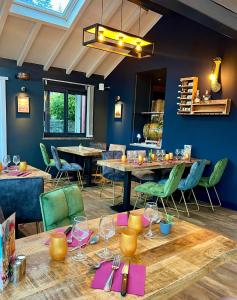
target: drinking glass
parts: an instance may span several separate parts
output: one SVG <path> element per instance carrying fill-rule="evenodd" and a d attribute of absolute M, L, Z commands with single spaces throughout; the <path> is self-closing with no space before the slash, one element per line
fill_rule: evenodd
<path fill-rule="evenodd" d="M 184 153 L 185 153 L 184 149 L 181 149 L 180 152 L 181 159 L 184 159 Z"/>
<path fill-rule="evenodd" d="M 163 161 L 165 157 L 166 153 L 166 151 L 165 150 L 161 150 L 161 160 Z"/>
<path fill-rule="evenodd" d="M 158 162 L 160 160 L 161 156 L 161 150 L 157 150 L 156 153 Z"/>
<path fill-rule="evenodd" d="M 99 232 L 100 236 L 104 238 L 107 244 L 108 244 L 108 240 L 115 235 L 115 229 L 114 218 L 110 216 L 102 216 L 100 219 L 99 228 Z M 104 259 L 108 259 L 112 257 L 113 255 L 111 251 L 109 250 L 107 245 L 106 246 L 106 247 L 96 254 L 100 257 Z"/>
<path fill-rule="evenodd" d="M 175 151 L 176 159 L 177 160 L 179 160 L 180 149 L 176 149 Z"/>
<path fill-rule="evenodd" d="M 67 241 L 66 236 L 64 233 L 60 232 L 53 232 L 51 235 L 49 249 L 49 253 L 52 259 L 57 261 L 61 261 L 65 259 L 67 252 L 68 247 L 67 246 Z"/>
<path fill-rule="evenodd" d="M 10 155 L 7 155 L 3 157 L 3 163 L 4 169 L 7 169 L 9 164 L 10 164 L 11 160 L 11 159 Z"/>
<path fill-rule="evenodd" d="M 158 209 L 157 204 L 152 202 L 147 202 L 145 208 L 144 213 L 143 213 L 145 218 L 149 220 L 149 229 L 147 233 L 146 232 L 145 237 L 150 238 L 156 237 L 155 236 L 155 235 L 152 231 L 152 223 L 154 222 L 158 222 L 160 219 L 160 215 Z"/>
<path fill-rule="evenodd" d="M 122 231 L 120 237 L 120 249 L 122 253 L 125 257 L 131 257 L 135 254 L 137 247 L 137 232 L 134 230 L 129 228 Z"/>
<path fill-rule="evenodd" d="M 72 237 L 73 237 L 77 240 L 80 247 L 78 253 L 74 256 L 71 258 L 77 261 L 80 261 L 85 260 L 86 256 L 81 250 L 82 242 L 82 241 L 89 236 L 89 229 L 88 224 L 87 217 L 83 216 L 79 216 L 74 218 L 74 221 L 72 229 Z"/>
<path fill-rule="evenodd" d="M 17 166 L 20 162 L 20 156 L 18 155 L 14 155 L 13 157 L 13 161 L 16 167 L 16 171 L 17 170 Z"/>

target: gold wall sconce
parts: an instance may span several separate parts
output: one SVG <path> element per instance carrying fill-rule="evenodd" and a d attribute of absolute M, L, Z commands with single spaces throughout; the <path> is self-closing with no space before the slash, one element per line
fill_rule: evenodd
<path fill-rule="evenodd" d="M 30 112 L 30 102 L 28 94 L 26 92 L 26 87 L 22 86 L 21 88 L 21 92 L 18 94 L 17 99 L 17 113 L 22 113 L 29 114 Z"/>
<path fill-rule="evenodd" d="M 221 89 L 221 84 L 222 83 L 218 82 L 220 70 L 221 63 L 222 59 L 219 57 L 218 57 L 213 60 L 215 65 L 214 68 L 214 69 L 210 76 L 211 84 L 211 90 L 215 93 L 219 92 Z"/>
<path fill-rule="evenodd" d="M 114 118 L 116 119 L 120 119 L 121 121 L 122 117 L 123 107 L 120 96 L 117 96 L 115 99 L 115 105 Z"/>

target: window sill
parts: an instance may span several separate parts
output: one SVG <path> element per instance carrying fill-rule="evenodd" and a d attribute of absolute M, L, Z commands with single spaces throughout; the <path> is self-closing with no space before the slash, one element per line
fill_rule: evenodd
<path fill-rule="evenodd" d="M 41 139 L 46 140 L 72 140 L 70 141 L 77 140 L 92 140 L 95 138 L 91 137 L 44 137 Z"/>

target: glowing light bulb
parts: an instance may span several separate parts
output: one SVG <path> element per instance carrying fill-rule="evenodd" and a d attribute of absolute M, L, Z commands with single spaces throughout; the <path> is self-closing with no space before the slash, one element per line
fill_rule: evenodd
<path fill-rule="evenodd" d="M 211 81 L 215 81 L 216 79 L 216 77 L 212 72 L 209 77 Z"/>
<path fill-rule="evenodd" d="M 98 38 L 99 41 L 102 42 L 104 41 L 104 37 L 103 33 L 105 33 L 103 31 L 99 31 Z"/>
<path fill-rule="evenodd" d="M 123 47 L 124 45 L 123 37 L 121 36 L 120 36 L 118 41 L 118 45 L 119 47 Z"/>
<path fill-rule="evenodd" d="M 142 52 L 142 50 L 141 43 L 139 42 L 137 42 L 137 44 L 135 48 L 135 51 L 138 53 Z"/>

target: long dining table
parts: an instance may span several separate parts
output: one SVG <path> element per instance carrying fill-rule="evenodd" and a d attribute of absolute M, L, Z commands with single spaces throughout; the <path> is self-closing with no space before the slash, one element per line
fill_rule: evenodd
<path fill-rule="evenodd" d="M 179 219 L 174 218 L 174 224 L 170 234 L 166 236 L 162 235 L 159 230 L 159 224 L 152 225 L 152 229 L 158 236 L 154 239 L 145 239 L 143 234 L 139 235 L 135 256 L 131 258 L 131 263 L 136 264 L 141 264 L 146 267 L 145 290 L 145 294 L 138 299 L 147 299 L 166 300 L 183 290 L 209 273 L 219 265 L 237 258 L 237 242 L 230 239 L 220 234 Z M 0 300 L 55 300 L 75 299 L 86 300 L 94 300 L 121 299 L 120 292 L 105 292 L 102 290 L 90 288 L 94 275 L 94 271 L 90 271 L 89 263 L 99 261 L 96 253 L 106 246 L 108 243 L 101 238 L 97 244 L 91 245 L 87 245 L 83 250 L 88 258 L 82 262 L 76 262 L 70 258 L 76 252 L 68 252 L 67 256 L 65 261 L 61 262 L 51 261 L 49 254 L 49 250 L 45 243 L 49 236 L 49 232 L 44 232 L 39 234 L 16 240 L 16 253 L 26 255 L 27 261 L 26 277 L 15 286 L 11 282 L 0 294 Z M 116 226 L 116 235 L 109 239 L 109 248 L 116 254 L 121 254 L 119 245 L 120 241 L 120 236 L 119 232 L 125 227 Z M 89 228 L 96 233 L 98 232 L 99 219 L 89 220 Z M 127 294 L 126 299 L 137 299 L 138 297 Z M 143 210 L 136 210 L 142 214 Z M 117 215 L 113 215 L 115 219 Z"/>
<path fill-rule="evenodd" d="M 98 160 L 97 163 L 100 166 L 108 167 L 119 171 L 124 172 L 124 181 L 123 186 L 124 184 L 123 202 L 116 205 L 111 206 L 112 209 L 118 212 L 128 211 L 133 208 L 130 203 L 131 195 L 131 187 L 132 171 L 138 171 L 151 170 L 155 172 L 156 181 L 160 180 L 160 175 L 159 171 L 163 169 L 169 169 L 173 168 L 176 164 L 183 163 L 188 167 L 192 165 L 196 161 L 201 160 L 196 158 L 192 158 L 191 160 L 179 160 L 159 161 L 145 162 L 140 165 L 135 162 L 129 162 L 128 160 L 122 163 L 121 159 Z M 211 161 L 206 161 L 207 165 Z"/>
<path fill-rule="evenodd" d="M 0 180 L 9 179 L 14 179 L 19 178 L 17 179 L 26 178 L 41 177 L 45 180 L 49 180 L 52 178 L 51 174 L 34 167 L 30 165 L 28 165 L 26 171 L 22 172 L 22 176 L 20 171 L 16 172 L 16 170 L 12 169 L 12 168 L 7 171 L 9 172 L 3 172 L 5 171 L 0 172 Z"/>

